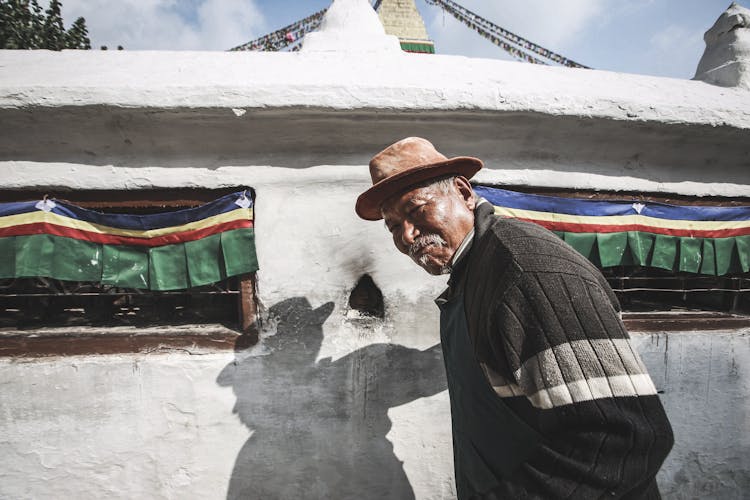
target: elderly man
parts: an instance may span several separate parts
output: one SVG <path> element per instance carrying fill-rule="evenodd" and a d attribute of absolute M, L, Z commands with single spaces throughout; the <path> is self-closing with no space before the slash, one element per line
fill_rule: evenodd
<path fill-rule="evenodd" d="M 456 482 L 459 499 L 594 498 L 660 498 L 654 477 L 673 444 L 671 428 L 653 385 L 619 317 L 617 300 L 599 271 L 590 262 L 546 229 L 531 223 L 496 216 L 490 203 L 476 198 L 468 181 L 482 166 L 480 159 L 468 157 L 445 158 L 425 139 L 412 137 L 399 141 L 376 155 L 370 163 L 373 186 L 360 196 L 355 207 L 359 216 L 369 221 L 383 218 L 397 248 L 431 274 L 451 274 L 446 291 L 439 297 L 441 340 L 451 403 Z"/>

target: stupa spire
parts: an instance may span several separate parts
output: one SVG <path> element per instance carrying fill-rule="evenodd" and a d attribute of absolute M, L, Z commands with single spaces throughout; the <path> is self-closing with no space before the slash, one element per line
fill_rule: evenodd
<path fill-rule="evenodd" d="M 413 0 L 382 0 L 378 8 L 378 15 L 386 33 L 398 37 L 402 49 L 409 52 L 435 53 L 434 43 L 430 40 L 423 20 Z"/>

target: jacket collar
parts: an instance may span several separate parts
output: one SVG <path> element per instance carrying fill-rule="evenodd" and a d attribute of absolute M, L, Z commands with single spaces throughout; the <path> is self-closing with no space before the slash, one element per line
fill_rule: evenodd
<path fill-rule="evenodd" d="M 481 240 L 483 236 L 487 231 L 492 221 L 492 217 L 494 213 L 494 208 L 487 200 L 480 198 L 474 210 L 474 234 L 472 243 L 454 264 L 448 282 L 448 287 L 453 288 L 456 283 L 458 283 L 465 272 L 471 259 L 472 250 L 477 246 L 477 242 Z"/>
<path fill-rule="evenodd" d="M 493 222 L 495 210 L 493 205 L 482 197 L 474 211 L 475 215 L 475 219 L 474 223 L 475 227 L 475 241 L 481 240 Z"/>

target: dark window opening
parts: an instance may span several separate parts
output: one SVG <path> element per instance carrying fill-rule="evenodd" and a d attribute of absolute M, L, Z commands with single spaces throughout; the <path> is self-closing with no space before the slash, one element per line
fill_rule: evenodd
<path fill-rule="evenodd" d="M 361 277 L 352 291 L 349 298 L 349 304 L 350 310 L 354 310 L 359 312 L 363 316 L 378 318 L 384 318 L 384 303 L 382 293 L 369 275 L 366 274 Z"/>

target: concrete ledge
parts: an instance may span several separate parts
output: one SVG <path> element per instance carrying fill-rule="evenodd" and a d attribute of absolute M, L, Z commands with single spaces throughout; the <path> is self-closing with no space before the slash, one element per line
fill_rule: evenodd
<path fill-rule="evenodd" d="M 750 128 L 750 100 L 747 91 L 717 87 L 701 82 L 588 70 L 541 66 L 506 61 L 408 53 L 380 54 L 305 53 L 82 51 L 4 51 L 0 56 L 4 79 L 0 85 L 0 109 L 53 108 L 68 106 L 108 106 L 145 109 L 202 108 L 234 109 L 240 114 L 250 109 L 285 108 L 355 110 L 482 110 L 506 113 L 522 112 L 628 121 L 650 121 Z"/>
<path fill-rule="evenodd" d="M 341 111 L 285 110 L 249 111 L 241 116 L 222 108 L 189 108 L 150 110 L 96 106 L 88 107 L 67 106 L 62 108 L 4 109 L 0 115 L 8 127 L 0 138 L 0 176 L 6 189 L 20 182 L 40 184 L 60 175 L 60 164 L 102 166 L 94 177 L 109 176 L 112 166 L 137 168 L 156 167 L 189 167 L 205 169 L 210 175 L 205 187 L 217 184 L 216 168 L 252 166 L 241 181 L 247 183 L 262 173 L 255 166 L 302 168 L 318 165 L 366 165 L 372 154 L 398 138 L 414 135 L 428 137 L 448 156 L 468 154 L 482 158 L 488 168 L 480 172 L 481 182 L 549 187 L 626 189 L 691 195 L 750 196 L 750 162 L 745 145 L 750 141 L 750 129 L 655 122 L 633 122 L 532 113 L 371 111 L 354 113 Z M 36 167 L 28 162 L 49 165 L 45 175 L 29 175 Z M 149 171 L 132 172 L 131 185 L 149 177 Z M 194 185 L 201 174 L 196 171 L 183 178 Z M 174 171 L 169 178 L 169 186 L 184 181 Z M 731 189 L 732 182 L 745 188 Z"/>

